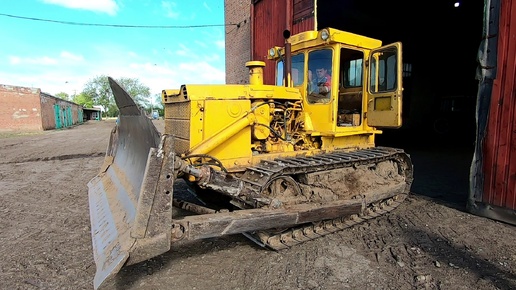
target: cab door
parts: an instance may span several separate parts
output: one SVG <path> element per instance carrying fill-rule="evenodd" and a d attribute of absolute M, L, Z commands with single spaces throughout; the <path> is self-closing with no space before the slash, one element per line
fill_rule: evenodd
<path fill-rule="evenodd" d="M 402 124 L 401 112 L 402 106 L 402 93 L 403 89 L 402 84 L 402 47 L 401 42 L 396 42 L 371 51 L 368 61 L 367 80 L 367 121 L 368 126 L 383 128 L 399 128 Z"/>

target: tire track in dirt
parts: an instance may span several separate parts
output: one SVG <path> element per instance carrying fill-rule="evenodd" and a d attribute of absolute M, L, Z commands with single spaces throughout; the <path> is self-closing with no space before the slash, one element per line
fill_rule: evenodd
<path fill-rule="evenodd" d="M 82 154 L 76 154 L 62 155 L 46 157 L 39 158 L 39 157 L 35 158 L 19 159 L 12 160 L 7 162 L 0 162 L 0 164 L 17 164 L 35 162 L 56 161 L 66 160 L 73 159 L 87 159 L 97 157 L 104 157 L 106 153 L 104 152 L 92 152 L 94 153 Z"/>

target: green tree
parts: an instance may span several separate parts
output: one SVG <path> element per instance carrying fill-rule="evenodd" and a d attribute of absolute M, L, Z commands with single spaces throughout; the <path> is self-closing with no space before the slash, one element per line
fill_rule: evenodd
<path fill-rule="evenodd" d="M 162 101 L 161 94 L 155 94 L 148 99 L 148 105 L 144 106 L 151 112 L 154 111 L 158 111 L 160 116 L 163 116 L 164 112 L 163 105 Z"/>
<path fill-rule="evenodd" d="M 102 76 L 97 76 L 90 80 L 86 83 L 82 93 L 80 94 L 85 94 L 88 98 L 92 100 L 93 105 L 99 105 L 103 107 L 106 112 L 110 103 L 114 103 L 114 99 L 111 92 L 108 81 L 107 76 L 101 75 Z"/>
<path fill-rule="evenodd" d="M 150 96 L 150 88 L 140 83 L 141 82 L 137 79 L 126 78 L 122 77 L 116 81 L 124 88 L 140 107 L 148 108 L 148 100 Z"/>
<path fill-rule="evenodd" d="M 109 83 L 107 75 L 101 75 L 95 77 L 87 82 L 83 91 L 83 93 L 89 96 L 93 100 L 93 104 L 102 106 L 106 112 L 106 116 L 110 117 L 114 117 L 118 115 L 119 111 L 117 107 Z M 116 80 L 128 93 L 135 101 L 139 105 L 146 108 L 146 104 L 145 100 L 149 98 L 150 94 L 150 88 L 144 85 L 137 79 L 127 78 L 123 77 Z"/>
<path fill-rule="evenodd" d="M 72 100 L 71 99 L 70 96 L 66 93 L 64 92 L 60 92 L 56 94 L 55 97 L 68 101 Z"/>
<path fill-rule="evenodd" d="M 83 92 L 81 93 L 73 96 L 73 97 L 72 101 L 87 108 L 93 108 L 93 99 L 87 94 Z"/>

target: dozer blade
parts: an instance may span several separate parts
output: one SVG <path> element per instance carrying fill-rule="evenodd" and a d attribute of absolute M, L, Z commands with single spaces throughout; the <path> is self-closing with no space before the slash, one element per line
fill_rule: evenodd
<path fill-rule="evenodd" d="M 132 264 L 170 250 L 170 232 L 173 173 L 173 152 L 165 157 L 160 147 L 171 146 L 171 139 L 162 138 L 150 119 L 143 115 L 129 94 L 113 78 L 108 79 L 120 113 L 118 123 L 112 131 L 104 162 L 98 175 L 88 182 L 92 243 L 97 272 L 93 281 L 95 290 L 109 277 L 115 274 L 126 264 Z M 155 194 L 159 191 L 167 194 Z"/>

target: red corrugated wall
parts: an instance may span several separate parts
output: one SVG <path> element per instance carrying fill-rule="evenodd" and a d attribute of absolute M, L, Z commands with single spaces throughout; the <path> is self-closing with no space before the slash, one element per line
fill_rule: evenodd
<path fill-rule="evenodd" d="M 314 6 L 315 0 L 263 0 L 259 1 L 255 1 L 252 10 L 252 39 L 251 43 L 252 51 L 252 59 L 257 60 L 264 61 L 266 65 L 263 78 L 265 84 L 274 84 L 275 80 L 274 76 L 275 72 L 274 62 L 267 59 L 267 55 L 268 49 L 274 46 L 284 46 L 283 30 L 289 29 L 292 34 L 314 29 Z"/>
<path fill-rule="evenodd" d="M 313 27 L 315 26 L 314 17 L 311 18 L 307 19 L 306 19 L 300 22 L 293 24 L 292 29 L 292 34 L 295 34 L 306 31 L 312 30 L 316 29 Z"/>
<path fill-rule="evenodd" d="M 315 24 L 315 0 L 294 0 L 292 13 L 292 26 L 291 30 L 292 34 L 296 34 L 302 32 L 316 29 Z"/>
<path fill-rule="evenodd" d="M 283 46 L 284 42 L 283 36 L 283 32 L 286 28 L 286 1 L 280 0 L 263 0 L 254 4 L 252 18 L 252 59 L 263 61 L 267 64 L 264 70 L 264 84 L 274 84 L 274 74 L 275 70 L 273 62 L 267 59 L 267 55 L 268 49 L 274 46 Z"/>
<path fill-rule="evenodd" d="M 483 202 L 497 206 L 516 210 L 516 52 L 516 0 L 501 1 L 500 17 L 497 68 L 497 76 L 493 83 L 489 117 L 484 149 L 484 187 Z"/>

